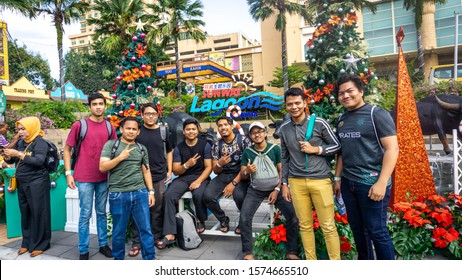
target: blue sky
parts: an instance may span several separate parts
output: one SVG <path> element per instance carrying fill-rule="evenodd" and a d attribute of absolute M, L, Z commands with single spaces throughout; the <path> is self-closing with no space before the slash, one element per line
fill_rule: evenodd
<path fill-rule="evenodd" d="M 0 12 L 0 20 L 7 22 L 9 32 L 14 39 L 17 39 L 20 45 L 25 44 L 28 49 L 40 54 L 49 62 L 53 78 L 57 79 L 59 75 L 58 56 L 57 52 L 56 33 L 54 27 L 51 26 L 51 20 L 47 17 L 42 17 L 33 21 L 8 11 Z M 204 15 L 203 20 L 206 22 L 205 29 L 210 35 L 216 35 L 237 32 L 242 32 L 251 39 L 257 39 L 259 42 L 261 38 L 260 29 L 260 24 L 252 20 L 249 14 L 246 0 L 202 0 L 204 7 Z M 79 23 L 65 27 L 65 37 L 63 41 L 65 52 L 69 50 L 70 42 L 67 38 L 68 35 L 79 33 Z"/>

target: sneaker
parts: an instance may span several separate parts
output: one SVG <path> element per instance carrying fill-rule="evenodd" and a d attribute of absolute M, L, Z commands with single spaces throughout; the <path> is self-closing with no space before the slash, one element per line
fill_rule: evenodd
<path fill-rule="evenodd" d="M 88 260 L 89 258 L 89 252 L 82 254 L 80 254 L 79 259 L 80 260 Z"/>
<path fill-rule="evenodd" d="M 111 248 L 107 245 L 104 246 L 99 248 L 99 252 L 104 255 L 104 256 L 108 258 L 112 258 L 113 257 Z"/>

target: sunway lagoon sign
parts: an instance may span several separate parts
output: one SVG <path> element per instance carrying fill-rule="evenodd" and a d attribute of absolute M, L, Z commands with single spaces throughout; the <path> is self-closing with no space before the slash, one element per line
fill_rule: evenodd
<path fill-rule="evenodd" d="M 283 96 L 275 95 L 269 92 L 257 92 L 253 93 L 248 96 L 241 96 L 242 88 L 233 88 L 231 83 L 218 83 L 214 84 L 204 84 L 202 96 L 194 96 L 190 111 L 192 113 L 203 113 L 210 112 L 210 116 L 216 116 L 221 114 L 223 110 L 227 110 L 227 115 L 230 115 L 235 118 L 242 117 L 253 117 L 257 115 L 256 109 L 264 108 L 273 111 L 278 111 L 282 109 L 283 100 Z"/>

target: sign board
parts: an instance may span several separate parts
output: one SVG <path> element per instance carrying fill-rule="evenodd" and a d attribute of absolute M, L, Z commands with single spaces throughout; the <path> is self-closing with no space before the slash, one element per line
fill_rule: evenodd
<path fill-rule="evenodd" d="M 0 114 L 3 114 L 5 112 L 7 105 L 7 103 L 5 95 L 1 89 L 0 91 Z"/>

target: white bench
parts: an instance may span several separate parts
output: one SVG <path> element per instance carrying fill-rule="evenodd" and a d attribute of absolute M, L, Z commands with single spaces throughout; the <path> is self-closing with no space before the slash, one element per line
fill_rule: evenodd
<path fill-rule="evenodd" d="M 239 237 L 240 235 L 235 234 L 233 230 L 226 233 L 224 233 L 219 230 L 220 226 L 220 222 L 218 220 L 215 225 L 213 225 L 211 229 L 207 229 L 201 234 L 208 235 L 231 236 Z M 253 223 L 252 226 L 253 229 L 258 228 L 262 229 L 266 229 L 270 225 L 272 221 L 273 213 L 275 213 L 275 209 L 274 205 L 269 205 L 269 212 L 268 219 L 267 223 Z M 193 210 L 194 206 L 192 199 L 192 194 L 189 190 L 179 199 L 178 206 L 179 212 L 184 210 L 184 199 L 190 199 L 190 205 Z M 234 222 L 230 222 L 230 227 L 235 227 L 238 225 Z M 232 198 L 221 198 L 221 200 L 225 199 L 228 200 L 232 200 Z M 263 203 L 267 202 L 265 200 Z"/>

